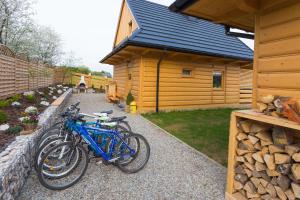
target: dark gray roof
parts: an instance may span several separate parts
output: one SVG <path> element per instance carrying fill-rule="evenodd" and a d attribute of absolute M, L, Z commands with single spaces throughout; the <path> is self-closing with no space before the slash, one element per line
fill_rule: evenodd
<path fill-rule="evenodd" d="M 121 42 L 113 51 L 110 55 L 103 59 L 104 60 L 126 45 L 131 44 L 139 46 L 147 46 L 157 48 L 173 50 L 214 56 L 232 58 L 246 60 L 253 60 L 253 51 L 241 41 L 238 38 L 226 35 L 223 26 L 199 19 L 172 12 L 165 6 L 144 0 L 127 0 L 128 5 L 139 27 L 130 37 Z"/>

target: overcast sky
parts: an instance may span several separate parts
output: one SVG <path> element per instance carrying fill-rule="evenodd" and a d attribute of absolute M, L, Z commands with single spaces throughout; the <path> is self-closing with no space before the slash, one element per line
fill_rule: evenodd
<path fill-rule="evenodd" d="M 35 17 L 37 22 L 40 24 L 52 27 L 62 38 L 64 51 L 68 52 L 72 51 L 75 55 L 74 56 L 82 59 L 82 64 L 89 66 L 92 70 L 99 71 L 104 70 L 112 72 L 112 66 L 100 64 L 99 60 L 105 56 L 111 51 L 114 38 L 121 4 L 122 0 L 37 0 L 35 6 L 36 13 Z M 170 5 L 174 0 L 151 0 L 151 1 L 166 5 Z M 252 46 L 253 46 L 252 42 L 246 42 Z"/>

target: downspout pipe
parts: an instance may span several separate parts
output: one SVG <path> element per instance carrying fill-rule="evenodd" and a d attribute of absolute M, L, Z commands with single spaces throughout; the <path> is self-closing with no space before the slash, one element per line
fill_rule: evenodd
<path fill-rule="evenodd" d="M 157 66 L 156 82 L 156 113 L 160 112 L 159 111 L 159 94 L 160 90 L 159 92 L 160 86 L 160 69 L 161 63 L 163 60 L 167 51 L 167 49 L 165 49 L 163 53 L 161 55 L 158 61 Z"/>

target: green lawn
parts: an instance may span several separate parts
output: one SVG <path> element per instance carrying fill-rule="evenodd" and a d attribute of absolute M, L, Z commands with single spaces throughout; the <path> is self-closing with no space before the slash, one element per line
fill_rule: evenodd
<path fill-rule="evenodd" d="M 215 109 L 211 110 L 206 110 L 184 111 L 175 112 L 163 113 L 144 114 L 143 116 L 172 134 L 183 141 L 225 166 L 227 165 L 227 154 L 229 133 L 229 129 L 230 115 L 233 109 Z"/>

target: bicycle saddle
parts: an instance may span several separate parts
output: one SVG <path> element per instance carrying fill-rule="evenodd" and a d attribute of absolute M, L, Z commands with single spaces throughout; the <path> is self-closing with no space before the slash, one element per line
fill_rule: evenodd
<path fill-rule="evenodd" d="M 111 118 L 110 122 L 117 122 L 122 121 L 127 118 L 127 116 L 124 116 L 120 117 L 115 117 Z"/>

